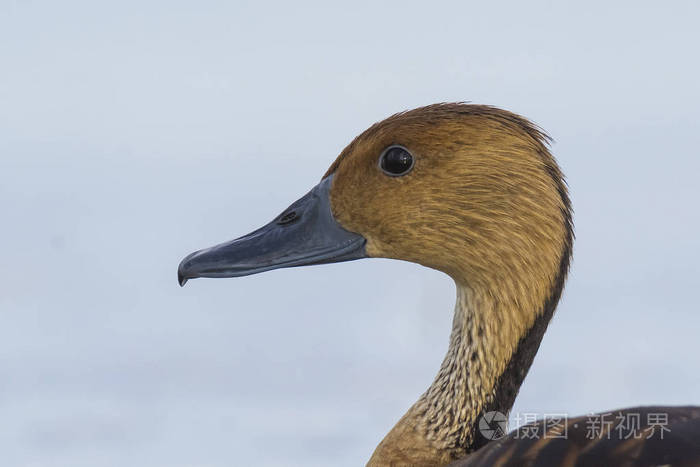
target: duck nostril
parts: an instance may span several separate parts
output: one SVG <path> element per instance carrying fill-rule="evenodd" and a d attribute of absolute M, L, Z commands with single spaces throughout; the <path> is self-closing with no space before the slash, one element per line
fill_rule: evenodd
<path fill-rule="evenodd" d="M 280 225 L 285 225 L 294 222 L 298 217 L 296 211 L 290 211 L 286 213 L 285 213 L 277 220 L 277 224 Z"/>

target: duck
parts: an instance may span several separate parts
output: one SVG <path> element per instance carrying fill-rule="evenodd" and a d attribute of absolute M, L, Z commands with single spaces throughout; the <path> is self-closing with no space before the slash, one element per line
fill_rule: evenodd
<path fill-rule="evenodd" d="M 366 466 L 463 466 L 700 465 L 700 407 L 636 407 L 555 420 L 541 419 L 508 432 L 504 424 L 559 302 L 571 262 L 574 237 L 573 212 L 565 177 L 550 150 L 551 141 L 544 131 L 523 116 L 491 106 L 460 102 L 435 104 L 397 113 L 369 127 L 346 146 L 315 187 L 263 227 L 247 235 L 187 255 L 177 267 L 180 286 L 195 278 L 241 277 L 275 269 L 340 262 L 368 258 L 388 258 L 412 262 L 444 272 L 455 281 L 456 300 L 447 353 L 432 383 L 379 443 Z M 630 419 L 632 427 L 622 434 L 619 419 Z M 588 437 L 597 419 L 601 429 Z"/>

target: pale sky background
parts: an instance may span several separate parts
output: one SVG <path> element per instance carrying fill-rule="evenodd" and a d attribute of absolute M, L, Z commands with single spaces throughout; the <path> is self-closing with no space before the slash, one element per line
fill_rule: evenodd
<path fill-rule="evenodd" d="M 0 317 L 0 450 L 3 466 L 345 466 L 363 465 L 384 434 L 433 380 L 447 346 L 455 292 L 448 276 L 411 264 L 381 259 L 277 271 L 241 279 L 192 281 L 182 290 L 175 281 L 178 262 L 188 252 L 250 232 L 271 219 L 315 184 L 342 148 L 365 127 L 395 112 L 435 102 L 466 100 L 504 107 L 533 119 L 555 138 L 553 150 L 570 182 L 577 236 L 573 266 L 564 297 L 516 403 L 515 412 L 577 414 L 640 404 L 700 404 L 699 312 L 700 88 L 698 2 L 583 2 L 577 7 L 558 2 L 363 3 L 123 1 L 119 2 L 0 0 Z"/>

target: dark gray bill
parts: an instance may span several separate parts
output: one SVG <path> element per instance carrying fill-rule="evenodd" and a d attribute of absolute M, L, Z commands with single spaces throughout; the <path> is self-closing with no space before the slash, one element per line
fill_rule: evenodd
<path fill-rule="evenodd" d="M 238 277 L 280 268 L 347 261 L 366 257 L 364 236 L 344 230 L 333 216 L 330 206 L 329 192 L 333 175 L 323 180 L 306 195 L 294 203 L 273 221 L 259 229 L 243 237 L 192 253 L 183 259 L 178 268 L 178 281 L 182 287 L 189 279 L 201 277 Z"/>

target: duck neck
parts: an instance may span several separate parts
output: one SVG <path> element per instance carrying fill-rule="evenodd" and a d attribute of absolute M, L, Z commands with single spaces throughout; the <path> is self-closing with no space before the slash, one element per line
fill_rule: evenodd
<path fill-rule="evenodd" d="M 485 412 L 498 411 L 507 416 L 520 386 L 531 364 L 554 308 L 538 307 L 540 312 L 520 309 L 517 301 L 499 299 L 490 293 L 483 293 L 458 283 L 455 310 L 448 351 L 433 383 L 383 440 L 370 460 L 369 466 L 410 464 L 419 465 L 444 465 L 477 449 L 489 441 L 476 430 L 479 419 Z"/>

